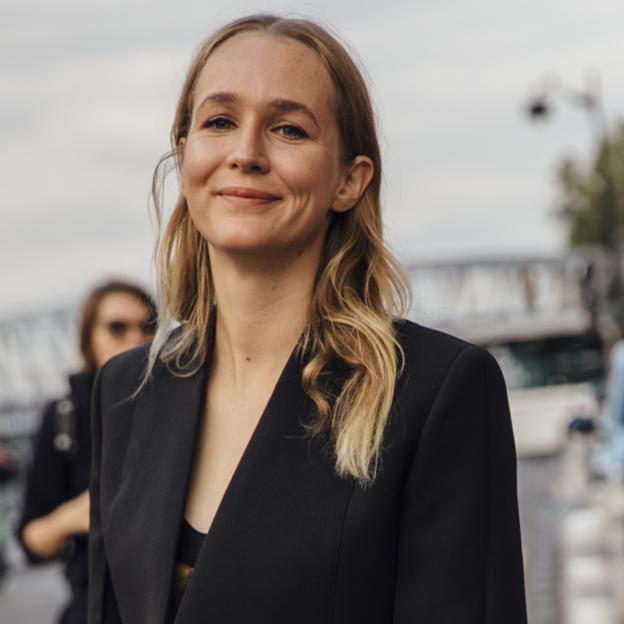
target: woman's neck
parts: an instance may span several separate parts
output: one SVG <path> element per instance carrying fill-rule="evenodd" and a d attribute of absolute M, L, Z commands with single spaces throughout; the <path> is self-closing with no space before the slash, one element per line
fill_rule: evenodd
<path fill-rule="evenodd" d="M 246 386 L 248 378 L 266 375 L 270 377 L 279 374 L 308 322 L 310 305 L 318 262 L 300 255 L 289 261 L 262 266 L 260 263 L 235 262 L 218 254 L 211 254 L 211 261 L 217 313 L 213 365 L 242 388 Z"/>

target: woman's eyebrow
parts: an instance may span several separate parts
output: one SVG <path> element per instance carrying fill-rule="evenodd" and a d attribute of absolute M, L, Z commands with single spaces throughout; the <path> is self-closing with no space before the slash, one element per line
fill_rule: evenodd
<path fill-rule="evenodd" d="M 201 102 L 196 109 L 198 113 L 205 105 L 209 103 L 226 104 L 233 104 L 239 102 L 239 98 L 235 93 L 229 92 L 214 92 L 216 93 L 211 93 L 204 97 Z"/>
<path fill-rule="evenodd" d="M 279 112 L 301 112 L 308 116 L 315 125 L 320 129 L 319 123 L 311 110 L 303 103 L 288 99 L 282 98 L 278 98 L 268 102 L 268 107 L 273 110 Z M 215 103 L 225 105 L 236 104 L 240 102 L 239 96 L 232 92 L 216 92 L 209 94 L 203 98 L 197 109 L 198 113 L 207 103 Z"/>
<path fill-rule="evenodd" d="M 320 127 L 314 114 L 307 106 L 302 103 L 291 100 L 279 98 L 271 101 L 268 107 L 280 112 L 301 112 L 307 115 L 320 130 Z"/>

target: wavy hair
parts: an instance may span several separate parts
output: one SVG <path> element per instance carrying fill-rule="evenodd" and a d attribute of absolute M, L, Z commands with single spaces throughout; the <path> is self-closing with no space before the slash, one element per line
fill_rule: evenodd
<path fill-rule="evenodd" d="M 311 21 L 261 14 L 243 17 L 220 28 L 200 46 L 184 82 L 171 132 L 171 151 L 161 158 L 154 173 L 152 191 L 158 226 L 158 238 L 155 255 L 158 278 L 160 315 L 143 382 L 147 382 L 157 359 L 174 368 L 179 375 L 192 375 L 206 361 L 211 345 L 210 325 L 214 315 L 214 290 L 207 243 L 193 223 L 182 192 L 162 234 L 162 166 L 179 169 L 176 148 L 189 131 L 196 83 L 206 60 L 218 46 L 239 33 L 254 32 L 293 39 L 313 50 L 329 72 L 336 94 L 336 116 L 344 164 L 361 154 L 372 158 L 375 175 L 358 203 L 346 213 L 334 213 L 328 230 L 312 296 L 309 320 L 299 347 L 308 357 L 303 372 L 303 388 L 317 406 L 316 420 L 304 427 L 311 438 L 329 431 L 338 476 L 355 478 L 364 486 L 372 484 L 380 467 L 383 435 L 390 413 L 396 381 L 403 364 L 403 354 L 396 337 L 395 317 L 404 315 L 411 301 L 410 281 L 383 242 L 380 202 L 381 158 L 372 105 L 364 77 L 342 43 L 323 27 Z M 337 391 L 325 382 L 332 362 L 344 362 L 348 373 Z M 181 325 L 179 331 L 169 332 L 176 321 Z"/>

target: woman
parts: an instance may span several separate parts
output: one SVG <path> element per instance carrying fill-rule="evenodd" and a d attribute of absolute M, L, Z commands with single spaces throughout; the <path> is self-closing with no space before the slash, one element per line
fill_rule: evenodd
<path fill-rule="evenodd" d="M 156 311 L 153 301 L 144 290 L 133 284 L 122 281 L 110 281 L 93 290 L 87 298 L 83 308 L 79 331 L 81 356 L 83 361 L 82 371 L 69 377 L 70 394 L 63 399 L 51 402 L 46 406 L 36 442 L 33 460 L 27 481 L 22 515 L 17 534 L 30 562 L 48 560 L 62 553 L 66 556 L 66 574 L 73 594 L 59 621 L 64 624 L 85 624 L 87 617 L 87 533 L 89 529 L 89 495 L 88 491 L 91 444 L 90 425 L 90 407 L 91 391 L 96 370 L 110 358 L 126 350 L 141 344 L 153 334 Z"/>
<path fill-rule="evenodd" d="M 503 376 L 491 355 L 458 339 L 397 318 L 407 298 L 407 283 L 382 240 L 379 199 L 381 164 L 371 104 L 363 78 L 343 46 L 323 28 L 311 22 L 263 15 L 243 18 L 220 29 L 200 48 L 182 88 L 171 138 L 180 179 L 180 195 L 160 245 L 161 322 L 152 346 L 113 359 L 100 373 L 94 392 L 89 623 L 289 623 L 308 624 L 517 623 L 526 622 L 516 490 L 514 445 Z"/>

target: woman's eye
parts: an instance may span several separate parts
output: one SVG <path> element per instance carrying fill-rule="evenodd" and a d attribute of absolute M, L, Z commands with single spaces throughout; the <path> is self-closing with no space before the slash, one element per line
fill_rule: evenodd
<path fill-rule="evenodd" d="M 204 127 L 214 129 L 220 131 L 231 129 L 233 127 L 233 123 L 229 119 L 221 117 L 217 117 L 219 118 L 214 118 L 207 121 L 204 125 Z"/>
<path fill-rule="evenodd" d="M 297 126 L 289 124 L 285 124 L 276 128 L 276 132 L 289 139 L 300 139 L 307 138 L 308 134 L 301 128 Z"/>

